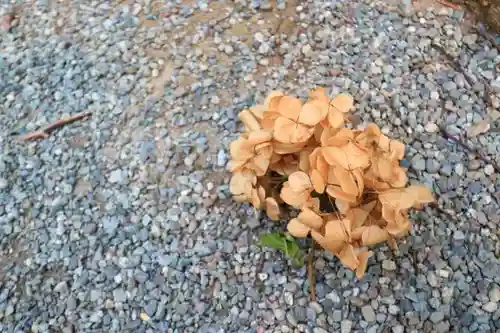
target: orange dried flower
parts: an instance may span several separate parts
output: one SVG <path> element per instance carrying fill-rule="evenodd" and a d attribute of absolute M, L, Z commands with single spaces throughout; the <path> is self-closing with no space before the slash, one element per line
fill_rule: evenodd
<path fill-rule="evenodd" d="M 435 201 L 428 187 L 420 185 L 407 186 L 408 180 L 405 169 L 399 166 L 404 156 L 405 147 L 403 143 L 389 138 L 373 123 L 362 129 L 344 128 L 346 114 L 354 107 L 353 97 L 343 94 L 330 101 L 323 89 L 319 88 L 311 92 L 310 98 L 304 104 L 298 99 L 277 91 L 272 92 L 263 103 L 242 111 L 239 116 L 247 129 L 230 147 L 233 176 L 230 183 L 230 190 L 236 201 L 250 201 L 255 207 L 265 209 L 270 219 L 279 220 L 282 215 L 280 204 L 285 203 L 300 210 L 299 215 L 288 222 L 287 227 L 290 234 L 296 237 L 312 237 L 320 246 L 336 255 L 344 265 L 355 271 L 358 278 L 362 278 L 367 268 L 368 260 L 373 253 L 368 247 L 387 241 L 392 248 L 397 246 L 396 239 L 405 236 L 411 229 L 411 223 L 408 218 L 408 210 Z M 331 208 L 323 212 L 325 205 Z"/>

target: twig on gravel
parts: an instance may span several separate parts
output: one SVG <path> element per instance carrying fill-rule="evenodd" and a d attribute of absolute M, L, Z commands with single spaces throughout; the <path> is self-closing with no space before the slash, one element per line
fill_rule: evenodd
<path fill-rule="evenodd" d="M 454 4 L 444 0 L 435 0 L 439 3 L 443 5 L 451 8 L 455 10 L 459 9 L 458 8 L 458 6 Z"/>
<path fill-rule="evenodd" d="M 487 164 L 491 164 L 496 171 L 496 172 L 500 173 L 500 166 L 499 166 L 492 160 L 488 157 L 484 155 L 476 148 L 472 147 L 465 142 L 460 138 L 452 135 L 448 133 L 444 127 L 440 126 L 439 127 L 442 136 L 446 139 L 453 141 L 466 150 L 474 154 L 480 159 Z"/>
<path fill-rule="evenodd" d="M 481 36 L 487 40 L 495 47 L 499 50 L 500 50 L 500 44 L 497 43 L 494 37 L 491 36 L 488 32 L 483 24 L 479 24 L 479 27 L 474 25 L 473 27 Z"/>
<path fill-rule="evenodd" d="M 452 67 L 458 72 L 462 73 L 469 84 L 472 86 L 474 85 L 475 81 L 463 68 L 457 60 L 445 50 L 442 46 L 435 43 L 430 44 L 438 51 L 444 55 Z"/>
<path fill-rule="evenodd" d="M 83 118 L 91 114 L 90 112 L 83 112 L 75 115 L 64 118 L 57 121 L 49 125 L 42 129 L 28 134 L 20 137 L 19 139 L 22 141 L 41 139 L 47 138 L 52 131 L 67 124 L 71 123 L 75 121 Z"/>
<path fill-rule="evenodd" d="M 440 45 L 433 43 L 431 45 L 445 56 L 452 67 L 458 72 L 462 73 L 467 81 L 472 88 L 476 80 L 469 74 L 465 70 L 457 60 L 451 55 Z M 486 79 L 482 79 L 483 85 L 484 83 L 484 88 L 483 99 L 486 106 L 492 106 L 491 93 L 491 89 L 490 85 Z"/>
<path fill-rule="evenodd" d="M 313 265 L 314 253 L 315 244 L 314 240 L 312 240 L 312 244 L 309 251 L 308 262 L 308 275 L 310 290 L 311 302 L 315 302 L 316 300 L 315 288 L 314 269 Z"/>

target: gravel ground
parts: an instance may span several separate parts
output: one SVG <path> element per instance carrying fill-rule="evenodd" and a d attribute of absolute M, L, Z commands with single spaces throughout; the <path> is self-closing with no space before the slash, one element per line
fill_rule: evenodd
<path fill-rule="evenodd" d="M 370 332 L 500 332 L 500 176 L 494 167 L 441 134 L 439 127 L 463 139 L 471 126 L 482 119 L 490 120 L 490 131 L 465 141 L 496 164 L 500 164 L 499 112 L 500 98 L 499 51 L 461 21 L 464 13 L 439 6 L 417 13 L 407 0 L 395 7 L 387 1 L 353 0 L 275 1 L 240 0 L 229 3 L 198 1 L 164 1 L 142 1 L 40 0 L 1 8 L 0 57 L 0 332 L 190 332 L 211 333 L 236 332 Z M 248 206 L 234 203 L 228 195 L 227 146 L 243 130 L 236 114 L 274 88 L 304 97 L 315 86 L 351 93 L 356 99 L 356 114 L 361 122 L 376 121 L 384 131 L 408 144 L 408 164 L 411 177 L 432 187 L 439 196 L 440 211 L 430 208 L 413 216 L 416 228 L 395 253 L 382 245 L 369 263 L 367 276 L 360 282 L 333 257 L 322 253 L 315 260 L 317 303 L 310 303 L 306 270 L 293 268 L 279 253 L 256 246 L 257 235 L 275 224 L 255 217 Z M 83 110 L 93 114 L 54 132 L 47 139 L 21 143 L 16 137 Z"/>

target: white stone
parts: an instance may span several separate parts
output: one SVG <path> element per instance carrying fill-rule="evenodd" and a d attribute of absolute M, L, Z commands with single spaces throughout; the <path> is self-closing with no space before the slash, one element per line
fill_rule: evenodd
<path fill-rule="evenodd" d="M 493 175 L 495 171 L 493 166 L 491 164 L 487 164 L 489 165 L 486 165 L 484 169 L 484 173 L 489 176 Z"/>
<path fill-rule="evenodd" d="M 498 302 L 491 302 L 491 301 L 483 305 L 482 309 L 487 312 L 489 313 L 493 313 L 497 311 L 498 307 Z"/>
<path fill-rule="evenodd" d="M 426 124 L 424 128 L 425 128 L 426 132 L 430 133 L 434 133 L 437 132 L 438 128 L 438 127 L 435 123 L 431 122 L 430 122 Z"/>
<path fill-rule="evenodd" d="M 308 44 L 307 44 L 302 47 L 302 52 L 305 56 L 309 56 L 312 55 L 313 51 L 312 53 L 312 47 Z"/>

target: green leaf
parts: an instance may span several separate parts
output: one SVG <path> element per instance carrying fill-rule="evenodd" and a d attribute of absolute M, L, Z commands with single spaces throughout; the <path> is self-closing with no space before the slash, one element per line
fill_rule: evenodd
<path fill-rule="evenodd" d="M 263 246 L 267 246 L 276 249 L 282 250 L 286 252 L 285 240 L 284 236 L 280 233 L 276 232 L 271 232 L 269 233 L 262 233 L 260 236 L 260 244 Z"/>
<path fill-rule="evenodd" d="M 288 234 L 284 234 L 279 232 L 272 232 L 268 233 L 262 233 L 260 236 L 260 243 L 262 246 L 266 246 L 283 251 L 286 257 L 292 260 L 294 265 L 299 266 L 303 266 L 303 254 L 299 245 L 295 238 Z"/>
<path fill-rule="evenodd" d="M 285 239 L 289 241 L 296 242 L 296 240 L 291 234 L 287 232 L 287 233 L 284 234 Z"/>
<path fill-rule="evenodd" d="M 292 238 L 292 240 L 287 240 L 286 246 L 287 248 L 288 257 L 291 258 L 296 266 L 302 266 L 303 264 L 303 254 L 299 245 L 296 240 Z"/>

